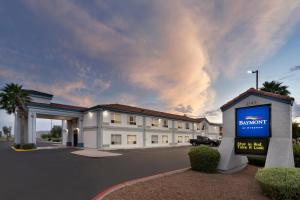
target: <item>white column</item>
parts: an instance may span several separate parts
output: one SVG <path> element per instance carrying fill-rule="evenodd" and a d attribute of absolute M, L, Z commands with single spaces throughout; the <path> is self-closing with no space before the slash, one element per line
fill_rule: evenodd
<path fill-rule="evenodd" d="M 98 149 L 102 149 L 103 147 L 103 131 L 102 127 L 103 121 L 103 111 L 98 110 L 97 113 L 97 147 Z"/>
<path fill-rule="evenodd" d="M 68 120 L 62 120 L 62 143 L 63 145 L 67 145 L 67 144 L 68 138 L 67 140 L 68 136 L 67 121 Z"/>
<path fill-rule="evenodd" d="M 14 125 L 14 134 L 15 142 L 16 144 L 20 144 L 21 140 L 20 127 L 20 118 L 18 114 L 15 114 Z"/>
<path fill-rule="evenodd" d="M 78 131 L 78 145 L 79 147 L 83 147 L 84 145 L 84 137 L 83 133 L 84 135 L 83 128 L 83 120 L 80 116 L 80 118 L 78 118 L 77 125 L 79 130 Z"/>
<path fill-rule="evenodd" d="M 32 143 L 36 144 L 36 113 L 30 112 L 28 112 L 28 132 L 27 143 Z"/>

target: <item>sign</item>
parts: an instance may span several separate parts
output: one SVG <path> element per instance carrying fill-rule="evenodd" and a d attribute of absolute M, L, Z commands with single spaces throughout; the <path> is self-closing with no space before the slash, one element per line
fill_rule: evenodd
<path fill-rule="evenodd" d="M 244 154 L 261 155 L 266 155 L 268 150 L 269 140 L 269 138 L 235 138 L 235 153 L 238 154 Z"/>
<path fill-rule="evenodd" d="M 270 105 L 261 105 L 259 106 L 255 106 L 239 108 L 236 109 L 236 137 L 239 138 L 267 138 L 271 136 L 271 128 L 270 123 L 271 113 L 271 109 Z"/>

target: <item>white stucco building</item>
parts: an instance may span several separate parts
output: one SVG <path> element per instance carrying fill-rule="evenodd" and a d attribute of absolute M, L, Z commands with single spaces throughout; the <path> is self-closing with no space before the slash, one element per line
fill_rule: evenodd
<path fill-rule="evenodd" d="M 52 103 L 53 95 L 31 90 L 26 90 L 30 95 L 32 102 L 27 105 L 28 109 L 28 115 L 25 121 L 24 139 L 26 143 L 36 143 L 36 118 L 58 119 L 62 120 L 63 140 L 63 144 L 70 146 L 76 146 L 89 148 L 108 149 L 135 148 L 172 146 L 185 145 L 189 144 L 189 140 L 200 135 L 215 138 L 219 137 L 222 131 L 222 125 L 210 123 L 206 118 L 192 118 L 182 115 L 178 115 L 125 105 L 117 104 L 111 104 L 99 105 L 88 108 Z M 21 120 L 18 116 L 15 121 L 15 127 L 16 143 L 20 143 L 21 136 L 20 134 Z"/>

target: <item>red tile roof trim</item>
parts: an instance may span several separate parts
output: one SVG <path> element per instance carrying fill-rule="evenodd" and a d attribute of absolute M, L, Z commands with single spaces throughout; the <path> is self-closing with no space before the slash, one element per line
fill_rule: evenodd
<path fill-rule="evenodd" d="M 223 105 L 221 108 L 222 111 L 226 110 L 235 104 L 242 98 L 243 98 L 248 95 L 257 95 L 261 96 L 270 97 L 276 99 L 285 101 L 291 104 L 292 105 L 294 101 L 294 98 L 289 96 L 285 96 L 278 94 L 263 91 L 254 89 L 255 88 L 251 88 L 249 89 L 235 98 Z"/>

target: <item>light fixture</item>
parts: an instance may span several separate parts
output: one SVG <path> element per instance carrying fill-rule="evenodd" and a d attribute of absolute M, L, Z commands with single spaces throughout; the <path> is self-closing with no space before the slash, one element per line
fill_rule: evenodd
<path fill-rule="evenodd" d="M 252 74 L 255 73 L 256 75 L 256 88 L 258 91 L 258 70 L 248 70 L 247 72 L 248 74 Z"/>
<path fill-rule="evenodd" d="M 108 111 L 106 110 L 104 111 L 103 112 L 103 117 L 106 117 L 108 115 Z"/>
<path fill-rule="evenodd" d="M 89 117 L 92 118 L 93 117 L 93 113 L 92 112 L 88 112 Z"/>

